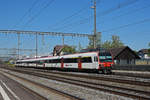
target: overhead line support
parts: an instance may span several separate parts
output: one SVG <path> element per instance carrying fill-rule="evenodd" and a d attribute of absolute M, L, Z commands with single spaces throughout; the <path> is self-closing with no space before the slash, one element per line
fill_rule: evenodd
<path fill-rule="evenodd" d="M 28 34 L 33 34 L 46 35 L 52 35 L 63 36 L 67 36 L 80 37 L 87 37 L 94 36 L 90 34 L 86 34 L 74 33 L 69 33 L 55 32 L 48 32 L 34 31 L 29 31 L 15 30 L 0 30 L 0 33 L 6 33 L 6 34 L 10 33 L 14 34 L 13 33 Z"/>
<path fill-rule="evenodd" d="M 96 0 L 94 0 L 94 48 L 96 48 Z"/>
<path fill-rule="evenodd" d="M 20 32 L 17 32 L 18 38 L 18 60 L 20 55 L 20 49 L 19 51 L 20 47 Z"/>
<path fill-rule="evenodd" d="M 94 4 L 91 8 L 95 9 L 94 10 L 94 28 L 93 41 L 93 47 L 96 48 L 96 0 L 93 0 Z"/>

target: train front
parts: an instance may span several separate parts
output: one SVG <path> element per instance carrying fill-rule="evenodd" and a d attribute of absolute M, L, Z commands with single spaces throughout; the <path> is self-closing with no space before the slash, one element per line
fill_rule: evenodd
<path fill-rule="evenodd" d="M 100 51 L 98 57 L 99 55 L 99 71 L 100 71 L 105 74 L 109 74 L 113 72 L 110 71 L 112 70 L 112 66 L 114 63 L 113 58 L 110 52 L 108 51 Z"/>

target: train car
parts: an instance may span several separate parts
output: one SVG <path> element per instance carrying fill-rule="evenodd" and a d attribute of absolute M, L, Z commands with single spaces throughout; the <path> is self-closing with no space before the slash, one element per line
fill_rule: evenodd
<path fill-rule="evenodd" d="M 80 70 L 96 71 L 100 73 L 106 73 L 104 74 L 111 73 L 111 69 L 113 64 L 113 59 L 110 52 L 102 51 L 97 51 L 95 52 L 85 52 L 72 54 L 59 56 L 55 56 L 40 58 L 29 59 L 19 60 L 16 62 L 16 66 L 38 67 L 51 68 L 60 69 L 65 70 L 63 69 Z"/>

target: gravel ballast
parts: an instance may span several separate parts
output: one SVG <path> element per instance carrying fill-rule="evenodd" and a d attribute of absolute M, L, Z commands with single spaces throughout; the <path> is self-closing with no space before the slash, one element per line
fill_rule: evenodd
<path fill-rule="evenodd" d="M 100 91 L 97 91 L 95 90 L 82 87 L 69 84 L 56 81 L 47 79 L 34 76 L 30 75 L 24 74 L 19 73 L 7 70 L 2 69 L 4 70 L 2 71 L 6 71 L 12 74 L 25 78 L 32 81 L 37 82 L 39 83 L 47 86 L 58 90 L 61 91 L 65 92 L 65 93 L 73 95 L 77 97 L 82 98 L 86 100 L 133 100 L 131 99 L 126 97 L 122 97 L 117 95 L 112 94 Z M 34 89 L 34 88 L 30 86 L 30 89 Z M 38 89 L 36 89 L 36 91 L 41 91 Z M 24 83 L 18 82 L 20 83 L 25 85 Z M 26 85 L 28 85 L 27 83 Z"/>

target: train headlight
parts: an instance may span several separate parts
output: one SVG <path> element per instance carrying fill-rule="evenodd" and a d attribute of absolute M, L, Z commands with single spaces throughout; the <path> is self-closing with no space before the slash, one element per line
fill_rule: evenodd
<path fill-rule="evenodd" d="M 110 64 L 111 66 L 112 68 L 114 64 Z"/>
<path fill-rule="evenodd" d="M 100 67 L 104 67 L 104 64 L 100 64 L 99 63 Z"/>

